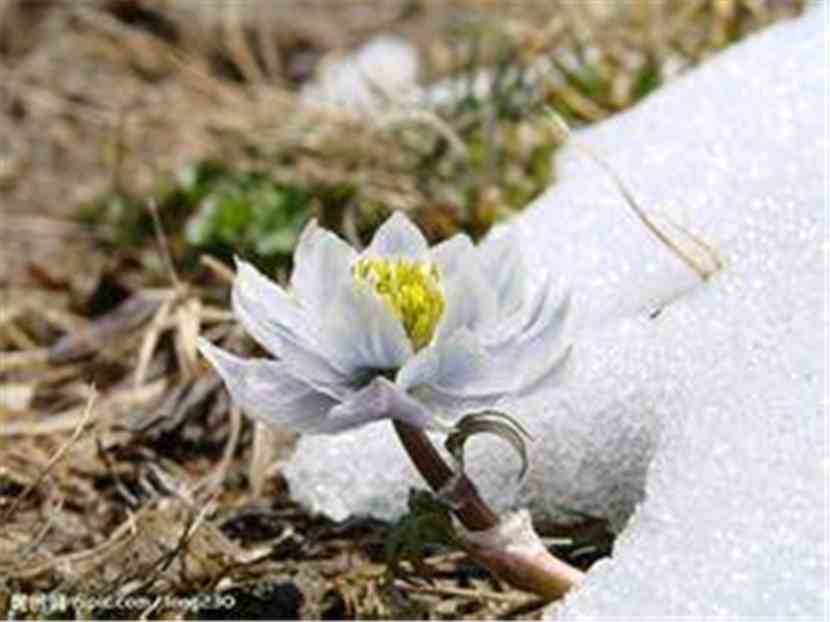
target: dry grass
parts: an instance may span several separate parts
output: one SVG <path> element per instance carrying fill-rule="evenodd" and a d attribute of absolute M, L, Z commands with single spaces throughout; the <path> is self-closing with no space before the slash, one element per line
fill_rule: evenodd
<path fill-rule="evenodd" d="M 66 616 L 163 617 L 188 614 L 189 602 L 140 598 L 217 592 L 235 597 L 236 608 L 217 612 L 228 617 L 342 617 L 522 618 L 539 616 L 539 603 L 483 574 L 459 554 L 440 550 L 426 560 L 431 577 L 387 575 L 382 544 L 388 526 L 361 519 L 338 525 L 310 515 L 292 502 L 275 462 L 291 452 L 294 437 L 286 431 L 257 429 L 232 406 L 216 377 L 195 354 L 198 333 L 241 353 L 255 352 L 226 309 L 229 269 L 212 257 L 178 275 L 164 243 L 151 238 L 143 248 L 114 248 L 109 225 L 81 226 L 75 219 L 79 204 L 110 192 L 145 197 L 165 174 L 208 157 L 261 168 L 287 183 L 326 187 L 346 183 L 359 188 L 361 201 L 405 210 L 445 204 L 452 188 L 425 186 L 412 175 L 412 150 L 397 133 L 352 114 L 302 102 L 296 91 L 320 59 L 335 56 L 380 32 L 398 32 L 415 42 L 429 63 L 428 81 L 506 63 L 526 70 L 543 58 L 551 62 L 546 76 L 530 84 L 533 97 L 564 112 L 575 124 L 594 122 L 630 105 L 659 82 L 755 29 L 801 11 L 801 1 L 704 0 L 606 3 L 399 0 L 331 3 L 294 3 L 108 0 L 65 2 L 0 0 L 0 287 L 0 612 L 8 614 L 14 592 L 132 596 L 135 609 L 107 610 L 76 606 Z M 458 135 L 465 118 L 418 111 L 437 120 L 434 134 Z M 600 542 L 597 533 L 568 533 L 579 541 Z M 494 194 L 484 187 L 480 194 L 483 211 Z M 434 225 L 439 238 L 455 225 Z M 251 157 L 253 146 L 267 157 Z"/>

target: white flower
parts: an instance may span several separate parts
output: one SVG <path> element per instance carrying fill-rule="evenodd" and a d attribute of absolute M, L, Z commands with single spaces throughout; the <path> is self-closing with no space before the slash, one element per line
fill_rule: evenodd
<path fill-rule="evenodd" d="M 294 268 L 288 292 L 240 260 L 232 292 L 233 311 L 250 334 L 277 359 L 241 359 L 201 339 L 200 349 L 222 376 L 237 404 L 253 417 L 309 433 L 334 433 L 384 418 L 395 418 L 419 427 L 441 427 L 436 415 L 454 415 L 466 408 L 491 406 L 505 395 L 525 393 L 560 371 L 570 349 L 562 342 L 569 297 L 557 295 L 548 279 L 532 290 L 525 282 L 521 255 L 509 235 L 477 249 L 463 233 L 430 249 L 420 230 L 398 212 L 379 228 L 370 246 L 360 254 L 339 238 L 311 221 L 301 236 L 294 257 Z"/>

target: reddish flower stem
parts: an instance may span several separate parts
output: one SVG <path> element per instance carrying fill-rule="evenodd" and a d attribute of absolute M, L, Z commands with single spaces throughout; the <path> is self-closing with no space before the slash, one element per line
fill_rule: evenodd
<path fill-rule="evenodd" d="M 423 430 L 402 422 L 395 420 L 394 424 L 398 436 L 412 461 L 422 476 L 436 493 L 443 490 L 454 476 L 454 472 L 445 461 Z M 462 475 L 454 485 L 454 493 L 458 494 L 459 501 L 454 511 L 463 525 L 471 531 L 480 531 L 494 528 L 499 522 L 498 517 L 481 498 L 474 484 L 466 475 Z"/>
<path fill-rule="evenodd" d="M 483 566 L 515 587 L 534 593 L 548 600 L 558 599 L 580 582 L 584 575 L 581 571 L 556 558 L 542 546 L 529 546 L 523 537 L 521 542 L 502 543 L 496 546 L 485 546 L 480 543 L 468 542 L 466 548 L 469 555 Z M 442 492 L 454 477 L 452 496 L 454 500 L 453 511 L 467 530 L 474 533 L 498 531 L 500 519 L 481 497 L 474 483 L 462 473 L 458 478 L 423 430 L 394 419 L 394 427 L 402 444 L 416 468 L 435 492 Z M 531 539 L 539 540 L 535 533 L 530 533 Z"/>

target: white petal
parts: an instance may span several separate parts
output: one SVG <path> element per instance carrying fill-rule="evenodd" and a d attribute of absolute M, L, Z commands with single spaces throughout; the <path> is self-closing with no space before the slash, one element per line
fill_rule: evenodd
<path fill-rule="evenodd" d="M 475 253 L 465 256 L 464 261 L 458 262 L 458 267 L 450 277 L 441 279 L 440 283 L 445 299 L 445 306 L 443 314 L 436 328 L 434 344 L 451 337 L 460 329 L 464 328 L 475 331 L 496 319 L 496 299 L 479 266 Z"/>
<path fill-rule="evenodd" d="M 561 295 L 562 288 L 555 288 L 551 283 L 550 275 L 548 274 L 542 284 L 524 300 L 523 304 L 506 316 L 502 316 L 479 333 L 482 343 L 495 355 L 499 354 L 497 349 L 503 346 L 508 347 L 511 343 L 536 337 L 543 332 L 558 326 L 560 334 L 569 308 L 569 294 Z"/>
<path fill-rule="evenodd" d="M 463 329 L 448 339 L 437 343 L 418 353 L 398 374 L 397 383 L 434 409 L 452 412 L 460 409 L 490 405 L 504 397 L 524 395 L 563 372 L 570 348 L 564 344 L 563 333 L 569 298 L 561 300 L 546 289 L 545 304 L 522 334 L 512 339 L 492 344 L 483 343 L 479 337 Z"/>
<path fill-rule="evenodd" d="M 569 346 L 565 341 L 570 298 L 569 292 L 561 296 L 557 289 L 546 285 L 543 289 L 544 301 L 540 308 L 531 306 L 532 312 L 524 319 L 526 323 L 523 332 L 512 339 L 492 343 L 483 341 L 483 348 L 487 355 L 485 360 L 490 362 L 482 385 L 507 393 L 518 395 L 528 392 L 544 379 L 550 380 L 552 376 L 562 372 L 570 350 Z M 482 389 L 473 386 L 465 387 L 465 392 L 473 393 Z M 503 361 L 510 361 L 510 365 L 504 365 Z"/>
<path fill-rule="evenodd" d="M 483 375 L 482 381 L 461 386 L 449 387 L 438 384 L 424 384 L 414 388 L 409 392 L 434 413 L 439 413 L 446 416 L 454 417 L 476 409 L 492 408 L 505 399 L 516 399 L 530 394 L 538 389 L 549 387 L 561 382 L 561 377 L 565 374 L 571 348 L 568 347 L 540 365 L 520 377 L 508 386 L 496 384 L 497 379 L 489 380 Z"/>
<path fill-rule="evenodd" d="M 484 241 L 478 248 L 478 253 L 483 271 L 496 294 L 498 309 L 500 314 L 512 313 L 522 302 L 525 294 L 525 267 L 522 259 L 518 238 L 512 231 L 497 239 Z"/>
<path fill-rule="evenodd" d="M 480 380 L 485 372 L 485 354 L 476 338 L 470 331 L 462 328 L 450 338 L 420 351 L 406 363 L 396 376 L 396 383 L 404 390 L 427 384 L 457 390 Z"/>
<path fill-rule="evenodd" d="M 396 383 L 436 413 L 455 415 L 471 408 L 491 406 L 505 395 L 503 388 L 489 385 L 487 381 L 493 362 L 488 359 L 475 336 L 464 328 L 449 339 L 419 352 L 397 375 Z"/>
<path fill-rule="evenodd" d="M 332 355 L 306 348 L 300 345 L 286 344 L 281 361 L 285 363 L 287 370 L 296 377 L 302 379 L 318 391 L 339 399 L 352 392 L 353 376 L 336 365 L 337 359 Z"/>
<path fill-rule="evenodd" d="M 288 373 L 286 365 L 281 362 L 261 359 L 245 360 L 219 349 L 201 338 L 198 346 L 202 353 L 213 365 L 224 381 L 234 401 L 250 416 L 271 424 L 285 425 L 298 432 L 313 432 L 324 426 L 329 412 L 338 402 L 331 397 L 316 391 L 307 384 Z"/>
<path fill-rule="evenodd" d="M 332 356 L 326 340 L 321 338 L 317 326 L 318 321 L 309 321 L 308 316 L 281 287 L 261 274 L 251 265 L 238 259 L 238 269 L 232 292 L 232 304 L 235 316 L 240 320 L 245 328 L 261 345 L 288 365 L 295 376 L 303 378 L 320 387 L 325 387 L 329 393 L 338 394 L 342 392 L 342 387 L 348 380 L 348 374 L 332 365 Z"/>
<path fill-rule="evenodd" d="M 376 232 L 369 247 L 364 251 L 364 255 L 391 256 L 400 256 L 420 260 L 424 258 L 428 251 L 428 243 L 418 228 L 404 215 L 397 210 Z"/>
<path fill-rule="evenodd" d="M 540 344 L 550 350 L 561 350 L 570 308 L 570 294 L 567 290 L 563 295 L 560 289 L 549 286 L 547 281 L 520 310 L 502 322 L 493 329 L 481 335 L 482 342 L 489 355 L 496 357 L 511 357 L 521 355 L 522 350 Z"/>
<path fill-rule="evenodd" d="M 431 248 L 430 253 L 431 260 L 438 268 L 439 273 L 442 279 L 452 279 L 463 269 L 464 265 L 472 261 L 477 261 L 475 247 L 468 236 L 460 233 Z"/>
<path fill-rule="evenodd" d="M 329 344 L 337 365 L 351 376 L 372 371 L 398 369 L 412 354 L 412 348 L 402 324 L 368 284 L 350 280 L 342 284 L 335 300 L 329 306 L 323 329 L 324 337 Z"/>
<path fill-rule="evenodd" d="M 280 356 L 285 342 L 300 340 L 304 335 L 312 333 L 312 326 L 302 308 L 277 284 L 263 275 L 252 265 L 237 258 L 237 271 L 232 290 L 232 304 L 235 316 L 240 320 L 247 331 L 265 348 L 274 355 Z"/>
<path fill-rule="evenodd" d="M 505 392 L 492 391 L 485 393 L 461 390 L 455 391 L 441 387 L 429 385 L 420 385 L 412 390 L 410 394 L 432 412 L 446 420 L 456 418 L 471 411 L 493 408 L 509 394 Z"/>
<path fill-rule="evenodd" d="M 370 384 L 356 393 L 347 401 L 332 409 L 324 432 L 334 433 L 375 421 L 392 418 L 400 420 L 420 428 L 435 427 L 438 423 L 430 412 L 419 402 L 406 395 L 400 388 L 385 378 L 377 376 Z"/>
<path fill-rule="evenodd" d="M 501 316 L 494 322 L 486 326 L 484 330 L 480 331 L 479 336 L 486 345 L 491 348 L 509 344 L 515 341 L 528 331 L 528 329 L 538 322 L 543 312 L 548 294 L 544 287 L 540 287 L 534 293 L 523 305 L 506 316 Z"/>
<path fill-rule="evenodd" d="M 341 281 L 351 278 L 351 265 L 357 255 L 353 248 L 333 233 L 318 226 L 316 219 L 312 219 L 305 228 L 300 238 L 294 254 L 294 266 L 291 278 L 291 287 L 298 299 L 306 308 L 316 311 L 322 308 L 330 301 L 331 293 L 338 291 Z"/>

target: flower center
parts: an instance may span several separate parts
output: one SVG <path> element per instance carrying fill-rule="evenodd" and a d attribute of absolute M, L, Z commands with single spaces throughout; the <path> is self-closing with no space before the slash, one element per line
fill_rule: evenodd
<path fill-rule="evenodd" d="M 438 284 L 439 276 L 437 268 L 433 264 L 402 259 L 384 259 L 376 257 L 366 257 L 358 260 L 352 268 L 354 279 L 370 284 L 378 295 L 401 322 L 415 350 L 418 351 L 429 343 L 444 309 L 445 303 L 443 294 Z"/>

